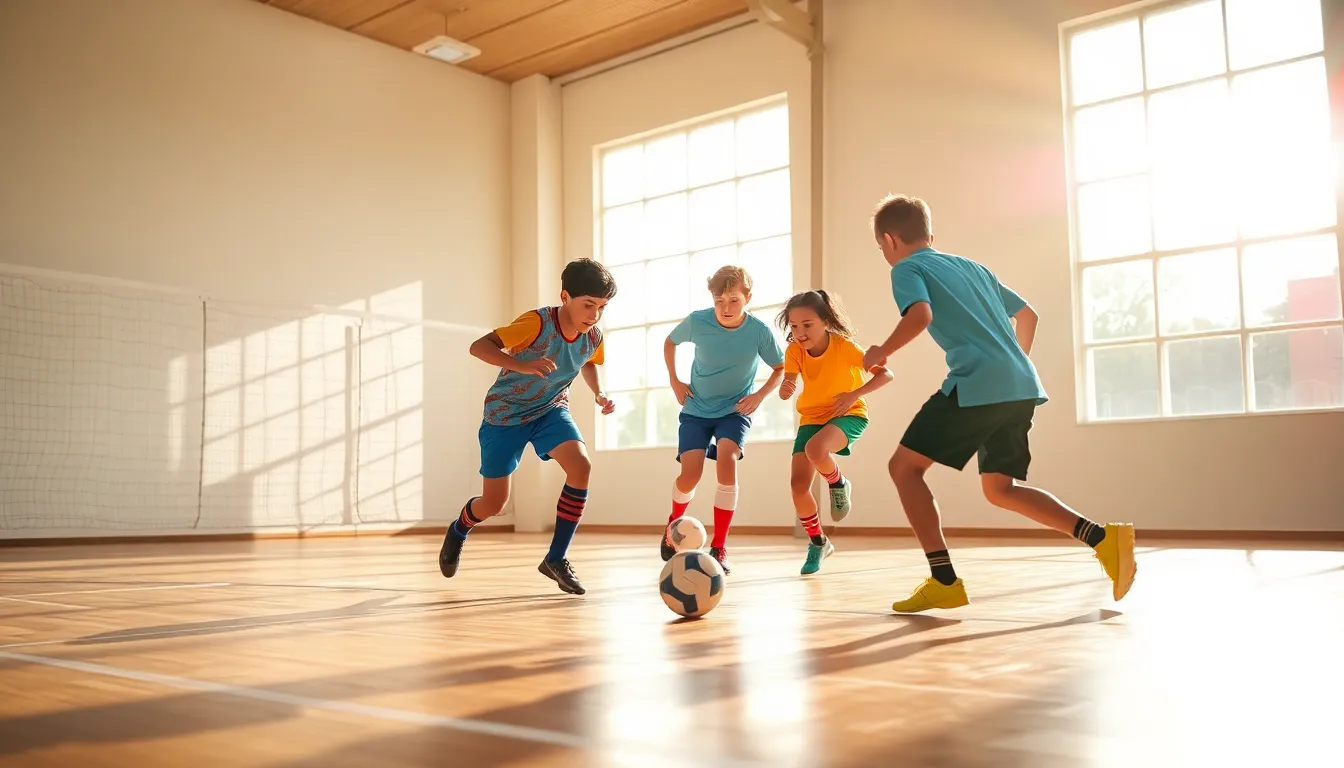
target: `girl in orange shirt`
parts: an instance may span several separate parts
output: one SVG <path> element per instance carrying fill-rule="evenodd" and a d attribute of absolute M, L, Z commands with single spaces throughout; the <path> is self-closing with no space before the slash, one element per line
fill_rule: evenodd
<path fill-rule="evenodd" d="M 796 406 L 802 421 L 794 443 L 791 470 L 791 490 L 797 514 L 811 541 L 801 574 L 817 573 L 822 560 L 834 552 L 834 544 L 822 533 L 817 506 L 810 492 L 815 472 L 822 475 L 830 489 L 832 519 L 838 523 L 850 512 L 853 486 L 842 474 L 832 454 L 849 455 L 851 446 L 861 435 L 869 422 L 865 396 L 894 380 L 892 373 L 883 366 L 871 369 L 872 377 L 864 383 L 863 350 L 853 340 L 852 327 L 837 298 L 822 290 L 802 292 L 792 297 L 776 319 L 780 328 L 786 332 L 785 377 L 779 395 L 786 400 L 795 393 L 800 376 L 804 387 Z"/>

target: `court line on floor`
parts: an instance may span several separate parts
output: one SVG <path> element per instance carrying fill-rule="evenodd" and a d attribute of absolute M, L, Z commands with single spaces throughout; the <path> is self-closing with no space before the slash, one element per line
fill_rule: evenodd
<path fill-rule="evenodd" d="M 599 750 L 614 754 L 641 757 L 666 757 L 662 751 L 625 745 L 605 745 L 577 735 L 544 729 L 468 718 L 460 718 L 399 709 L 296 695 L 266 689 L 217 683 L 176 676 L 76 661 L 0 651 L 1 659 L 153 684 L 179 689 L 205 692 L 302 708 L 316 709 L 363 716 L 373 719 L 431 727 L 581 750 Z M 721 757 L 712 757 L 713 764 L 732 766 L 762 765 Z"/>
<path fill-rule="evenodd" d="M 12 601 L 16 602 L 34 605 L 83 610 L 87 607 L 63 603 L 28 599 L 12 596 L 0 596 L 0 600 Z"/>
<path fill-rule="evenodd" d="M 188 583 L 104 589 L 80 590 L 61 591 L 40 593 L 26 593 L 17 595 L 5 596 L 11 598 L 22 598 L 56 596 L 88 594 L 94 594 L 182 589 L 199 588 L 210 588 L 231 586 L 233 582 L 212 582 L 210 583 Z"/>
<path fill-rule="evenodd" d="M 978 689 L 970 689 L 924 684 L 903 683 L 877 679 L 859 678 L 841 675 L 821 674 L 819 678 L 851 685 L 901 689 L 958 696 L 972 696 L 1044 703 L 1059 703 L 1054 700 L 1019 694 Z"/>

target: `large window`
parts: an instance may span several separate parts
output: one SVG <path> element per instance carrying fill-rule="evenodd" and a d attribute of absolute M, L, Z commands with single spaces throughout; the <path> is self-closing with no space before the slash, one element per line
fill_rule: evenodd
<path fill-rule="evenodd" d="M 744 267 L 753 279 L 752 313 L 774 328 L 774 317 L 793 290 L 791 234 L 788 108 L 781 101 L 600 149 L 598 162 L 599 212 L 595 245 L 600 259 L 612 270 L 620 291 L 603 316 L 606 352 L 604 386 L 617 405 L 617 413 L 600 421 L 598 449 L 675 446 L 680 408 L 670 388 L 664 361 L 664 341 L 674 326 L 692 310 L 713 306 L 705 281 L 721 266 L 732 264 Z M 791 438 L 794 428 L 793 404 L 771 396 L 755 414 L 752 441 Z M 677 370 L 683 382 L 689 379 L 693 348 L 686 343 L 678 348 Z M 761 363 L 757 382 L 767 379 L 771 369 Z"/>
<path fill-rule="evenodd" d="M 1344 406 L 1344 357 L 1335 171 L 1320 0 L 1207 0 L 1147 5 L 1133 12 L 1066 29 L 1065 46 L 1075 274 L 1087 421 L 1332 408 Z"/>

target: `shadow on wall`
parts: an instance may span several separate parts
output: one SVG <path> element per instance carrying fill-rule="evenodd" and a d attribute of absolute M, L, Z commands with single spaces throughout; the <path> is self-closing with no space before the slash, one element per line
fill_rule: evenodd
<path fill-rule="evenodd" d="M 422 284 L 412 283 L 317 314 L 255 307 L 99 283 L 0 273 L 0 491 L 0 530 L 123 531 L 238 530 L 420 521 L 426 518 L 424 485 L 426 356 L 449 360 L 466 344 L 467 333 L 424 322 Z M 456 430 L 475 425 L 455 394 L 474 387 L 473 371 L 447 364 L 432 379 L 444 405 L 440 421 Z"/>

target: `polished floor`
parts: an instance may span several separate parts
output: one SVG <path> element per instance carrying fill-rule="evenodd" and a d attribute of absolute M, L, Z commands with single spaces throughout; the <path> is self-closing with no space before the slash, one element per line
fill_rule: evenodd
<path fill-rule="evenodd" d="M 1090 551 L 1068 541 L 953 541 L 953 556 L 973 600 L 967 608 L 911 617 L 892 615 L 889 604 L 925 575 L 924 560 L 910 539 L 836 538 L 839 551 L 816 577 L 799 578 L 803 544 L 788 537 L 734 537 L 730 551 L 735 567 L 720 606 L 700 621 L 677 620 L 656 595 L 659 561 L 649 538 L 580 533 L 571 558 L 590 591 L 583 597 L 565 596 L 535 570 L 546 536 L 483 533 L 470 540 L 459 576 L 448 582 L 436 573 L 437 537 L 0 549 L 0 765 L 31 766 L 845 766 L 1338 766 L 1344 678 L 1344 550 L 1275 546 L 1165 544 L 1140 538 L 1139 577 L 1131 594 L 1118 605 Z"/>

